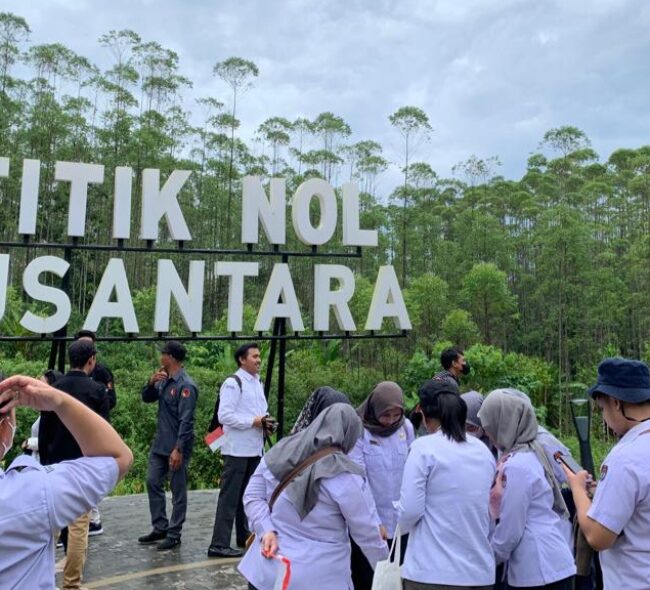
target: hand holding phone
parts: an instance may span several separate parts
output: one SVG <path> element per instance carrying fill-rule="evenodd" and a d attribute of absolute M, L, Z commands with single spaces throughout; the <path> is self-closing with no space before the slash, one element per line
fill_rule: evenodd
<path fill-rule="evenodd" d="M 553 456 L 556 462 L 563 464 L 574 474 L 584 470 L 582 466 L 569 455 L 565 455 L 559 451 L 556 451 Z"/>

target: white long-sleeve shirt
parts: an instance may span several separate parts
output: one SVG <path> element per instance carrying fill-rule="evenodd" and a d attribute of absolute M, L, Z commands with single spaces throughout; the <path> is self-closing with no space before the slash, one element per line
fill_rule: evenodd
<path fill-rule="evenodd" d="M 240 368 L 235 374 L 241 379 L 242 386 L 240 391 L 238 383 L 232 378 L 227 378 L 221 386 L 218 418 L 223 426 L 225 441 L 220 451 L 224 455 L 243 457 L 250 457 L 261 456 L 263 452 L 263 430 L 253 426 L 254 417 L 266 415 L 268 407 L 263 388 L 258 375 L 253 375 Z"/>
<path fill-rule="evenodd" d="M 401 532 L 410 534 L 402 571 L 403 578 L 419 583 L 458 586 L 484 586 L 495 582 L 495 560 L 489 540 L 489 494 L 495 472 L 495 460 L 485 444 L 470 435 L 465 442 L 452 441 L 440 431 L 414 440 L 406 461 L 398 509 Z"/>

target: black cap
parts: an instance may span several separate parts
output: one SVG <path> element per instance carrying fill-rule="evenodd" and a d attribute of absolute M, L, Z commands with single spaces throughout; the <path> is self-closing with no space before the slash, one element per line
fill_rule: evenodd
<path fill-rule="evenodd" d="M 600 393 L 630 403 L 642 403 L 650 401 L 650 373 L 647 365 L 641 361 L 616 358 L 609 358 L 601 362 L 598 368 L 598 382 L 588 391 L 592 397 Z"/>
<path fill-rule="evenodd" d="M 172 340 L 167 342 L 161 350 L 161 354 L 167 354 L 176 360 L 182 362 L 186 357 L 187 351 L 185 346 L 181 342 L 174 340 Z"/>
<path fill-rule="evenodd" d="M 420 403 L 427 403 L 432 401 L 435 396 L 444 393 L 459 395 L 460 392 L 458 386 L 446 379 L 438 379 L 434 378 L 426 381 L 419 388 L 418 392 Z"/>

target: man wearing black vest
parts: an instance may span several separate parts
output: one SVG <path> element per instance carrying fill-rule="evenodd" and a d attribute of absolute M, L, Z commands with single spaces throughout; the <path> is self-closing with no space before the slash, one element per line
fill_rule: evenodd
<path fill-rule="evenodd" d="M 90 376 L 96 365 L 96 351 L 93 342 L 79 340 L 72 343 L 67 351 L 71 369 L 61 378 L 54 383 L 54 387 L 70 395 L 83 403 L 108 421 L 109 413 L 109 400 L 105 386 L 92 380 Z M 63 461 L 78 459 L 83 456 L 79 445 L 55 412 L 42 412 L 38 440 L 41 465 L 52 465 Z M 80 587 L 82 576 L 88 539 L 89 514 L 87 512 L 71 524 L 68 528 L 65 566 L 63 572 L 64 579 L 63 588 L 72 590 Z"/>

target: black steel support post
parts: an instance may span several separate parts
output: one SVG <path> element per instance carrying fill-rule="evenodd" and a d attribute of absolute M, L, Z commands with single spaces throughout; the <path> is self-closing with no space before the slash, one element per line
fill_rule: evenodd
<path fill-rule="evenodd" d="M 276 352 L 277 344 L 277 338 L 272 339 L 268 358 L 266 364 L 266 371 L 264 387 L 265 396 L 268 402 L 271 391 Z M 273 327 L 273 336 L 277 337 L 280 331 L 280 319 L 275 317 Z"/>

